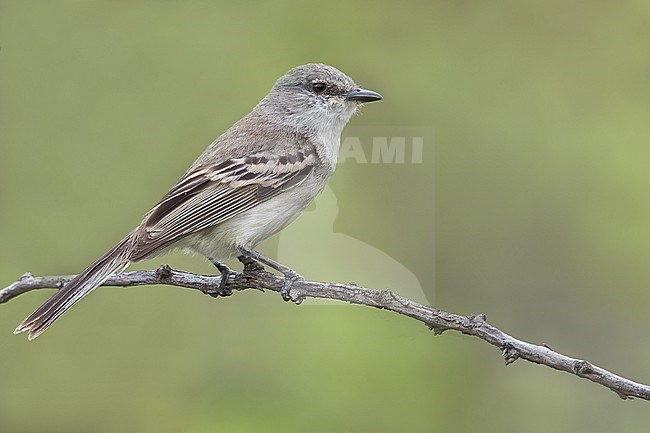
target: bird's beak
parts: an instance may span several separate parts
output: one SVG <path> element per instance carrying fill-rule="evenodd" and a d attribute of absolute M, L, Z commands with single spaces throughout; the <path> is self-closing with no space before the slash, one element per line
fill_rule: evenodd
<path fill-rule="evenodd" d="M 353 101 L 363 103 L 377 101 L 383 99 L 382 95 L 378 93 L 373 91 L 360 88 L 351 91 L 343 94 L 344 98 L 349 101 Z"/>

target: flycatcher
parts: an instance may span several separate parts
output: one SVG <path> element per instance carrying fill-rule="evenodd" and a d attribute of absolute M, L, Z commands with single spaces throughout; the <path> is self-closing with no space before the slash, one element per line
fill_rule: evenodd
<path fill-rule="evenodd" d="M 381 94 L 358 87 L 352 79 L 334 67 L 322 64 L 306 64 L 292 69 L 278 79 L 268 94 L 245 116 L 209 145 L 177 183 L 144 217 L 141 223 L 122 240 L 71 280 L 18 326 L 14 333 L 29 331 L 28 339 L 34 339 L 77 302 L 115 273 L 123 271 L 130 263 L 153 257 L 174 248 L 203 255 L 214 264 L 222 274 L 222 290 L 229 274 L 229 270 L 221 261 L 244 254 L 284 273 L 285 279 L 281 294 L 288 301 L 290 285 L 299 276 L 288 268 L 252 250 L 258 243 L 281 230 L 294 220 L 324 188 L 335 169 L 342 130 L 361 103 L 382 100 Z"/>

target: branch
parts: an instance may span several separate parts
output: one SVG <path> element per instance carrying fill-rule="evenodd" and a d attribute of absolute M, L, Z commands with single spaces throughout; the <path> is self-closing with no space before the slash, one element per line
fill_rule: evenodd
<path fill-rule="evenodd" d="M 291 299 L 298 304 L 307 297 L 331 299 L 388 310 L 418 320 L 426 325 L 438 335 L 445 331 L 452 330 L 476 337 L 500 349 L 507 365 L 520 358 L 538 364 L 569 373 L 607 387 L 623 399 L 636 397 L 650 401 L 650 387 L 619 376 L 586 361 L 573 358 L 554 351 L 548 347 L 531 344 L 517 339 L 488 324 L 485 315 L 464 316 L 421 305 L 399 296 L 388 290 L 375 290 L 348 284 L 296 281 L 291 287 Z M 242 259 L 244 270 L 240 273 L 232 273 L 225 287 L 226 291 L 219 289 L 220 276 L 208 276 L 176 271 L 165 265 L 155 270 L 127 272 L 110 277 L 103 285 L 125 287 L 163 284 L 198 290 L 213 297 L 223 296 L 235 291 L 250 289 L 267 290 L 279 292 L 282 286 L 283 278 L 270 273 L 257 263 L 249 259 Z M 61 288 L 72 276 L 35 277 L 26 272 L 20 279 L 0 291 L 0 304 L 33 290 L 45 288 Z"/>

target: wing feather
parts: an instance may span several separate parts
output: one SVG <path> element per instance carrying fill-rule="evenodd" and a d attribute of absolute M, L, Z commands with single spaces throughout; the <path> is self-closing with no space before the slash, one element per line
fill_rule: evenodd
<path fill-rule="evenodd" d="M 318 161 L 317 152 L 304 150 L 290 155 L 272 156 L 261 154 L 227 160 L 215 165 L 200 165 L 187 172 L 182 178 L 145 217 L 137 232 L 137 239 L 133 259 L 138 260 L 158 251 L 191 234 L 223 222 L 252 208 L 302 183 Z"/>

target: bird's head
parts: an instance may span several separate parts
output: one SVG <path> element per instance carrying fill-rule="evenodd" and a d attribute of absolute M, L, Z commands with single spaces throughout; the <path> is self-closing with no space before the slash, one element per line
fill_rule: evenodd
<path fill-rule="evenodd" d="M 383 96 L 373 91 L 360 88 L 349 76 L 329 65 L 312 63 L 299 66 L 292 69 L 278 79 L 268 95 L 264 99 L 261 104 L 270 109 L 269 114 L 284 122 L 288 122 L 300 129 L 307 129 L 319 134 L 326 131 L 339 134 L 361 103 L 381 100 Z"/>

